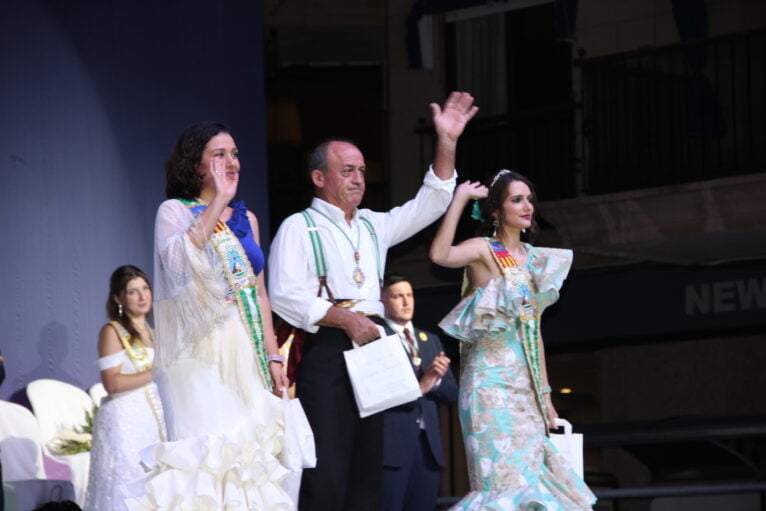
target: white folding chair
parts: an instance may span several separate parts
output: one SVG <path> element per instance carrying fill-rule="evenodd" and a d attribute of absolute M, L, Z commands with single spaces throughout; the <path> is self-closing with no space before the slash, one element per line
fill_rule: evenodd
<path fill-rule="evenodd" d="M 27 394 L 39 423 L 44 452 L 49 457 L 68 466 L 71 473 L 71 481 L 75 489 L 76 502 L 82 507 L 84 502 L 88 479 L 90 453 L 86 452 L 70 455 L 59 455 L 52 451 L 47 443 L 53 439 L 63 430 L 69 428 L 73 429 L 84 424 L 86 411 L 93 411 L 93 400 L 85 391 L 73 385 L 61 381 L 49 379 L 40 379 L 30 382 L 27 386 Z"/>
<path fill-rule="evenodd" d="M 14 403 L 0 400 L 0 457 L 3 467 L 3 491 L 5 498 L 5 510 L 32 509 L 54 497 L 62 499 L 75 499 L 75 493 L 71 482 L 46 478 L 43 457 L 43 449 L 38 421 L 31 411 L 24 407 Z"/>
<path fill-rule="evenodd" d="M 0 457 L 2 461 L 4 481 L 13 481 L 31 479 L 45 479 L 45 474 L 43 460 L 43 450 L 38 422 L 33 413 L 23 406 L 7 401 L 0 401 Z"/>
<path fill-rule="evenodd" d="M 96 406 L 100 406 L 102 399 L 108 395 L 108 394 L 102 382 L 98 382 L 89 388 L 88 392 L 93 402 Z"/>

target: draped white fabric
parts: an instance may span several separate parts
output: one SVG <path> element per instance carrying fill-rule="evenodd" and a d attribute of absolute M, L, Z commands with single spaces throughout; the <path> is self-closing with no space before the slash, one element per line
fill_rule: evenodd
<path fill-rule="evenodd" d="M 284 446 L 284 405 L 263 384 L 257 372 L 255 350 L 236 302 L 231 299 L 222 261 L 210 242 L 199 249 L 192 241 L 198 234 L 194 216 L 181 201 L 171 200 L 160 205 L 157 217 L 155 247 L 155 316 L 158 360 L 154 367 L 154 377 L 162 398 L 169 440 L 149 447 L 141 453 L 142 462 L 151 472 L 126 486 L 128 510 L 166 509 L 191 510 L 247 509 L 252 510 L 292 510 L 296 504 L 281 485 L 290 471 L 277 460 Z"/>

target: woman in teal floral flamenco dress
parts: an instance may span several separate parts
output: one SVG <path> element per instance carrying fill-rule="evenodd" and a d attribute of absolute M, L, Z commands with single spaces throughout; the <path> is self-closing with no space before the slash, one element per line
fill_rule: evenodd
<path fill-rule="evenodd" d="M 539 329 L 540 317 L 545 308 L 555 302 L 572 263 L 572 251 L 535 247 L 521 240 L 535 233 L 533 184 L 518 172 L 502 170 L 492 179 L 489 189 L 477 182 L 465 182 L 456 189 L 455 196 L 430 249 L 431 260 L 443 266 L 466 269 L 465 297 L 439 324 L 445 332 L 461 341 L 461 365 L 459 411 L 467 457 L 471 491 L 452 509 L 462 510 L 567 511 L 592 509 L 596 497 L 556 450 L 546 434 L 558 417 L 551 398 L 542 340 Z M 476 198 L 473 217 L 484 220 L 479 236 L 453 246 L 457 224 L 466 203 Z"/>

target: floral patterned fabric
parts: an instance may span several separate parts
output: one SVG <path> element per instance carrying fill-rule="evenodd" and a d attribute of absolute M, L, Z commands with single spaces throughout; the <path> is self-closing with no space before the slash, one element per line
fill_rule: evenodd
<path fill-rule="evenodd" d="M 492 280 L 483 288 L 477 288 L 439 323 L 445 332 L 461 341 L 461 366 L 459 412 L 467 457 L 471 492 L 452 509 L 469 510 L 567 511 L 590 509 L 597 499 L 559 454 L 548 438 L 542 412 L 538 403 L 521 341 L 519 310 L 525 295 L 535 296 L 540 312 L 558 299 L 558 291 L 567 275 L 572 261 L 572 251 L 526 246 L 529 260 L 521 272 L 526 276 L 521 282 L 506 275 Z"/>

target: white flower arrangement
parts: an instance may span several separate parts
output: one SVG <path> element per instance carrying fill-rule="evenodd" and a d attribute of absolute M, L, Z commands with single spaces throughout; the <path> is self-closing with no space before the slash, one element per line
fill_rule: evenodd
<path fill-rule="evenodd" d="M 92 430 L 94 418 L 98 408 L 95 405 L 92 411 L 85 411 L 85 424 L 71 428 L 66 428 L 62 430 L 48 442 L 48 447 L 54 454 L 61 455 L 71 455 L 90 451 L 92 440 Z"/>

